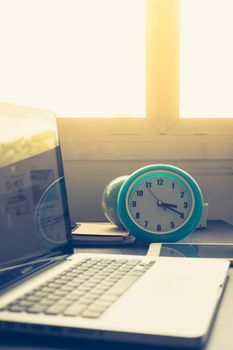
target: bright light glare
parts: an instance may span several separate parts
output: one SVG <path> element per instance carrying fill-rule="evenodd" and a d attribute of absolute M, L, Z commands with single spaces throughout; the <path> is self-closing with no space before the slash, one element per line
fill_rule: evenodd
<path fill-rule="evenodd" d="M 187 118 L 204 117 L 229 118 L 233 118 L 233 41 L 232 37 L 233 29 L 233 22 L 232 18 L 233 10 L 233 0 L 181 0 L 181 61 L 180 65 L 181 73 L 180 94 L 181 92 L 180 105 L 180 116 Z"/>
<path fill-rule="evenodd" d="M 0 67 L 0 90 L 1 102 L 13 103 L 51 110 L 59 115 L 71 117 L 94 117 L 125 116 L 140 117 L 145 116 L 145 23 L 144 0 L 0 0 L 0 40 L 1 44 Z"/>

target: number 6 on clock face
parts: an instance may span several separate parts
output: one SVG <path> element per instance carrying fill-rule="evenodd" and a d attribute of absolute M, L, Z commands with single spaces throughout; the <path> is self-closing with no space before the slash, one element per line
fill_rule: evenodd
<path fill-rule="evenodd" d="M 119 193 L 118 200 L 118 212 L 120 219 L 127 230 L 136 237 L 152 242 L 176 241 L 183 238 L 192 232 L 196 227 L 202 215 L 203 207 L 203 201 L 201 191 L 195 180 L 188 174 L 182 170 L 174 166 L 157 164 L 145 167 L 140 169 L 131 175 L 124 183 Z"/>

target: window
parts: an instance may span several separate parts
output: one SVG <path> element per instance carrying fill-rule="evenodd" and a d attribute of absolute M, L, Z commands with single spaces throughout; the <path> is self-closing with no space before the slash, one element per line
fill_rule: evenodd
<path fill-rule="evenodd" d="M 233 11 L 233 0 L 181 0 L 181 10 L 180 23 L 181 31 L 180 84 L 180 117 L 193 118 L 233 118 L 233 43 L 232 39 L 233 27 L 232 15 Z"/>
<path fill-rule="evenodd" d="M 145 117 L 145 0 L 10 0 L 0 0 L 0 40 L 1 44 L 0 73 L 1 79 L 0 83 L 1 99 L 5 102 L 17 103 L 51 110 L 64 117 Z"/>

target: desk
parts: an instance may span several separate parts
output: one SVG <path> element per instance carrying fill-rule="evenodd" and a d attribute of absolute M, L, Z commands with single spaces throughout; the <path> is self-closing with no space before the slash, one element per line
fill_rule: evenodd
<path fill-rule="evenodd" d="M 101 348 L 103 350 L 124 350 L 124 348 L 128 350 L 141 350 L 152 349 L 151 347 L 139 346 L 123 346 L 118 344 L 94 342 L 88 342 L 66 339 L 52 339 L 47 337 L 13 335 L 11 334 L 1 334 L 0 341 L 0 350 L 37 350 L 42 349 L 46 350 L 63 349 L 67 350 L 72 349 L 85 350 Z M 214 324 L 210 339 L 205 350 L 233 350 L 233 344 L 233 268 L 230 271 L 230 276 L 217 317 Z M 233 227 L 221 221 L 208 222 L 208 229 L 203 229 L 195 231 L 191 236 L 186 238 L 184 241 L 193 243 L 198 242 L 233 243 Z M 145 255 L 148 248 L 147 244 L 138 241 L 134 246 L 118 248 L 103 248 L 99 249 L 93 248 L 79 248 L 75 250 L 77 252 L 109 253 L 134 254 Z M 153 347 L 154 350 L 159 348 Z"/>

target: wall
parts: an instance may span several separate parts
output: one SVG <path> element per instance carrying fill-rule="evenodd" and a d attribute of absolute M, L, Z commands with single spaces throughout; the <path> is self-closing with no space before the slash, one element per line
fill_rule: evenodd
<path fill-rule="evenodd" d="M 101 209 L 101 196 L 105 186 L 116 177 L 129 174 L 140 167 L 150 164 L 162 162 L 155 159 L 146 161 L 112 161 L 92 160 L 88 161 L 80 160 L 64 160 L 64 166 L 66 178 L 71 217 L 75 220 L 80 221 L 106 221 Z M 225 160 L 197 160 L 189 161 L 187 160 L 177 161 L 167 159 L 163 163 L 172 164 L 178 166 L 190 173 L 198 182 L 202 190 L 205 202 L 209 202 L 209 219 L 221 219 L 233 224 L 233 159 Z"/>

